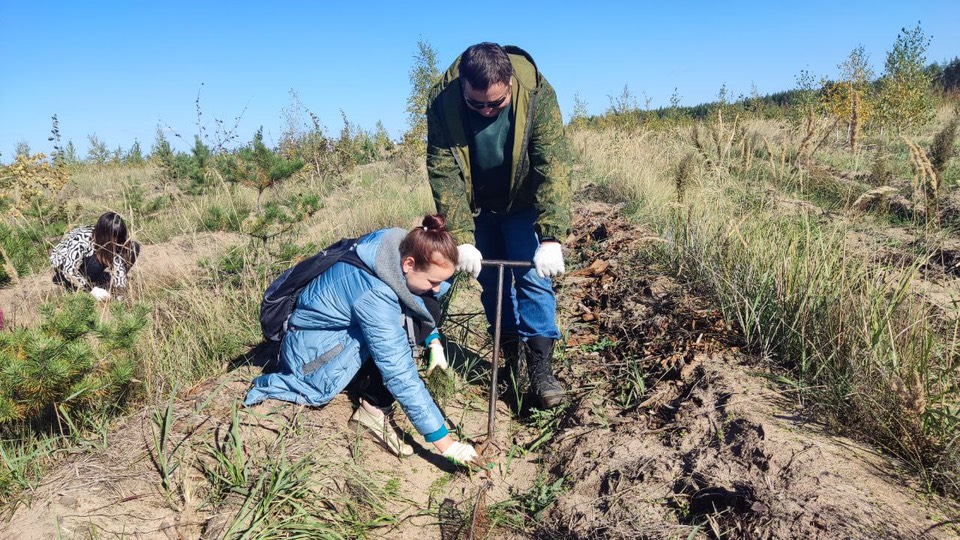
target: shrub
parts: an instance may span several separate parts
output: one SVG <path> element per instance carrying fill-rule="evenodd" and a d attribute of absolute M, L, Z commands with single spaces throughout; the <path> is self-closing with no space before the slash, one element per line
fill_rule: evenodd
<path fill-rule="evenodd" d="M 7 260 L 0 260 L 0 285 L 5 285 L 15 280 L 6 265 L 9 264 L 18 277 L 23 277 L 46 265 L 49 250 L 65 231 L 66 226 L 65 217 L 58 207 L 48 204 L 43 200 L 37 200 L 23 214 L 23 218 L 0 223 L 0 255 Z"/>
<path fill-rule="evenodd" d="M 938 175 L 942 176 L 945 171 L 950 160 L 954 154 L 954 144 L 956 139 L 958 124 L 960 124 L 960 117 L 955 117 L 939 132 L 934 136 L 929 153 L 931 164 Z"/>
<path fill-rule="evenodd" d="M 141 304 L 129 309 L 115 302 L 107 315 L 99 315 L 94 299 L 85 293 L 65 296 L 61 303 L 49 303 L 39 308 L 44 320 L 39 328 L 25 328 L 0 335 L 0 430 L 24 423 L 42 427 L 64 415 L 72 416 L 76 413 L 105 411 L 121 406 L 130 391 L 136 367 L 132 351 L 139 333 L 147 323 L 147 308 Z"/>

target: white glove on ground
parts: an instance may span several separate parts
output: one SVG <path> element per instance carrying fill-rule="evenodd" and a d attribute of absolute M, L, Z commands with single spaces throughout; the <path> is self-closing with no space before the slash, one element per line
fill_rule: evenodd
<path fill-rule="evenodd" d="M 565 269 L 560 243 L 556 242 L 545 242 L 540 245 L 535 253 L 533 261 L 538 275 L 542 278 L 558 276 L 564 273 Z"/>
<path fill-rule="evenodd" d="M 458 246 L 458 263 L 455 269 L 468 272 L 475 278 L 477 278 L 481 270 L 482 255 L 473 244 L 462 244 Z"/>
<path fill-rule="evenodd" d="M 89 293 L 98 301 L 104 301 L 109 299 L 111 295 L 108 291 L 102 288 L 98 287 L 94 287 Z"/>
<path fill-rule="evenodd" d="M 428 365 L 426 373 L 428 377 L 433 371 L 437 367 L 445 371 L 448 369 L 449 365 L 442 345 L 439 340 L 433 340 L 429 346 L 429 356 Z"/>
<path fill-rule="evenodd" d="M 478 455 L 474 448 L 469 443 L 453 442 L 442 455 L 452 462 L 460 466 L 469 467 Z"/>

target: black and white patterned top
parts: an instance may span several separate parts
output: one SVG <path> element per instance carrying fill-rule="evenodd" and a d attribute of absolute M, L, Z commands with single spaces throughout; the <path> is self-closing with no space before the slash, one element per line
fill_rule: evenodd
<path fill-rule="evenodd" d="M 82 271 L 84 259 L 94 255 L 93 232 L 94 226 L 90 225 L 76 228 L 67 233 L 61 241 L 52 251 L 49 257 L 52 267 L 62 273 L 63 277 L 80 289 L 90 291 L 93 287 Z M 111 270 L 111 286 L 115 288 L 125 288 L 127 284 L 127 270 L 125 262 L 121 255 L 117 254 L 114 258 L 113 266 Z"/>

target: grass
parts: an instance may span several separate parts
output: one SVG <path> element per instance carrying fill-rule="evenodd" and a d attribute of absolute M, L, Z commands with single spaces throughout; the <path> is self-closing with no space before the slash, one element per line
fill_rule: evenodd
<path fill-rule="evenodd" d="M 249 460 L 244 448 L 244 441 L 240 426 L 240 417 L 238 411 L 238 402 L 235 401 L 231 408 L 229 428 L 223 436 L 218 436 L 206 446 L 207 454 L 212 460 L 212 466 L 201 461 L 201 467 L 212 487 L 214 501 L 223 500 L 229 493 L 241 490 L 248 484 L 250 477 Z"/>
<path fill-rule="evenodd" d="M 204 467 L 204 471 L 214 490 L 208 502 L 228 516 L 218 537 L 235 539 L 304 538 L 375 538 L 376 530 L 393 523 L 396 517 L 386 509 L 388 502 L 397 497 L 395 483 L 372 475 L 353 463 L 320 460 L 316 456 L 324 455 L 324 448 L 297 456 L 290 449 L 299 426 L 297 418 L 283 426 L 265 451 L 256 451 L 242 439 L 240 416 L 249 414 L 239 411 L 234 403 L 228 430 L 224 438 L 213 446 L 207 445 L 215 465 Z"/>
<path fill-rule="evenodd" d="M 839 182 L 828 173 L 817 176 L 787 159 L 802 139 L 779 122 L 748 121 L 704 128 L 706 148 L 698 154 L 689 128 L 669 131 L 576 131 L 572 139 L 588 178 L 625 203 L 630 215 L 668 240 L 656 252 L 681 277 L 711 293 L 730 324 L 740 329 L 753 351 L 773 360 L 781 381 L 790 381 L 800 400 L 840 430 L 856 433 L 911 463 L 931 486 L 958 493 L 960 466 L 955 446 L 960 430 L 955 364 L 958 350 L 957 313 L 937 312 L 913 293 L 918 267 L 899 269 L 878 267 L 847 241 L 850 230 L 884 226 L 850 222 L 844 212 L 859 185 Z M 183 276 L 133 276 L 132 298 L 150 305 L 150 323 L 136 346 L 140 405 L 155 406 L 149 443 L 160 486 L 171 508 L 181 508 L 195 497 L 224 518 L 219 536 L 231 538 L 372 537 L 397 518 L 387 510 L 398 497 L 397 481 L 372 476 L 353 462 L 332 462 L 295 446 L 292 435 L 305 428 L 294 419 L 267 442 L 251 437 L 246 428 L 260 420 L 233 402 L 224 423 L 213 433 L 177 433 L 176 392 L 236 367 L 259 340 L 259 298 L 267 283 L 295 258 L 339 239 L 386 226 L 411 225 L 434 205 L 421 171 L 407 174 L 384 162 L 358 167 L 337 180 L 303 176 L 266 193 L 266 199 L 302 211 L 302 220 L 266 245 L 245 235 L 245 221 L 256 204 L 256 191 L 231 185 L 214 185 L 195 195 L 161 179 L 156 167 L 76 169 L 66 193 L 69 203 L 62 218 L 2 224 L 32 233 L 0 235 L 25 275 L 45 269 L 44 254 L 68 226 L 90 223 L 105 209 L 121 211 L 142 244 L 181 242 L 194 245 L 215 232 L 217 245 Z M 466 347 L 447 352 L 468 385 L 467 407 L 485 411 L 485 359 L 490 348 L 482 315 L 466 314 L 446 325 L 447 338 Z M 32 487 L 66 442 L 27 434 L 0 444 L 0 493 L 9 494 Z M 492 508 L 496 523 L 518 531 L 531 530 L 564 489 L 564 482 L 543 473 L 533 487 Z M 540 434 L 517 453 L 544 450 L 561 427 L 566 410 L 534 411 L 526 426 Z M 627 408 L 643 400 L 646 376 L 640 364 L 626 359 L 620 405 Z M 815 158 L 838 170 L 868 170 L 873 155 L 865 152 L 858 159 L 826 144 Z M 84 432 L 103 447 L 106 418 L 69 418 L 76 445 Z M 816 201 L 845 219 L 783 211 L 783 196 Z M 463 382 L 438 371 L 429 382 L 444 402 Z M 909 175 L 904 144 L 889 145 L 894 175 Z M 441 493 L 453 477 L 445 475 L 429 489 Z M 188 472 L 199 472 L 204 485 L 191 487 Z M 614 344 L 601 340 L 584 351 L 598 351 Z"/>
<path fill-rule="evenodd" d="M 155 411 L 152 417 L 152 439 L 153 445 L 151 457 L 160 477 L 160 484 L 165 498 L 170 506 L 175 509 L 180 505 L 176 500 L 178 496 L 177 489 L 177 482 L 174 476 L 182 464 L 182 460 L 178 455 L 178 451 L 186 440 L 173 441 L 175 393 L 172 393 L 166 406 Z"/>
<path fill-rule="evenodd" d="M 183 504 L 183 493 L 177 477 L 182 442 L 172 436 L 171 401 L 176 388 L 187 388 L 209 377 L 219 375 L 245 361 L 245 354 L 260 341 L 259 299 L 267 284 L 297 257 L 345 236 L 354 236 L 385 225 L 410 224 L 433 206 L 427 183 L 414 179 L 385 163 L 356 168 L 345 179 L 332 182 L 312 176 L 289 182 L 265 196 L 265 200 L 286 201 L 298 208 L 303 219 L 265 249 L 261 242 L 248 240 L 242 232 L 241 214 L 255 205 L 256 191 L 231 185 L 214 186 L 200 195 L 188 196 L 177 186 L 163 181 L 154 166 L 134 168 L 80 167 L 74 170 L 63 197 L 69 201 L 56 218 L 45 211 L 28 213 L 20 220 L 9 219 L 0 224 L 0 240 L 20 277 L 47 270 L 46 254 L 69 227 L 93 222 L 105 210 L 117 210 L 125 217 L 135 239 L 147 245 L 172 241 L 197 246 L 210 230 L 230 230 L 234 236 L 218 237 L 202 267 L 189 260 L 184 274 L 152 274 L 148 280 L 134 266 L 128 298 L 149 306 L 149 324 L 135 345 L 137 391 L 131 405 L 162 404 L 155 418 L 152 437 L 153 455 L 161 477 L 161 488 L 171 505 Z M 39 478 L 64 446 L 103 441 L 107 417 L 61 416 L 72 423 L 69 440 L 57 435 L 29 434 L 4 440 L 0 446 L 0 501 L 10 501 Z M 224 453 L 234 451 L 225 467 L 239 459 L 236 448 L 213 445 Z M 219 254 L 225 250 L 224 237 L 236 247 L 228 258 Z M 222 470 L 237 483 L 240 470 Z"/>
<path fill-rule="evenodd" d="M 960 423 L 955 365 L 957 346 L 957 311 L 937 312 L 912 293 L 916 269 L 896 270 L 871 264 L 870 254 L 859 251 L 846 240 L 851 227 L 843 220 L 828 220 L 802 213 L 791 215 L 762 193 L 768 190 L 780 191 L 793 184 L 798 195 L 822 199 L 822 189 L 798 189 L 803 169 L 781 169 L 775 161 L 758 159 L 749 167 L 703 167 L 684 190 L 682 206 L 675 203 L 675 177 L 669 173 L 690 149 L 685 141 L 665 132 L 576 132 L 574 140 L 591 178 L 627 203 L 636 218 L 669 240 L 659 248 L 661 257 L 672 264 L 677 274 L 712 294 L 728 321 L 740 329 L 751 348 L 800 381 L 797 387 L 809 389 L 799 399 L 839 429 L 857 434 L 909 462 L 933 488 L 960 493 L 960 465 L 956 444 Z M 836 211 L 843 212 L 845 197 L 831 196 Z"/>

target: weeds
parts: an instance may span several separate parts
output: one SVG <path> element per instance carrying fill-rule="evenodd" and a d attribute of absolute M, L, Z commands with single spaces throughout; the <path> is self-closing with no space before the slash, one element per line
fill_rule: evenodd
<path fill-rule="evenodd" d="M 623 367 L 618 368 L 618 374 L 616 388 L 616 400 L 618 405 L 624 409 L 630 409 L 637 405 L 647 393 L 647 382 L 648 373 L 642 362 L 637 358 L 627 358 Z"/>
<path fill-rule="evenodd" d="M 564 405 L 544 410 L 536 409 L 532 409 L 529 418 L 529 425 L 540 434 L 526 447 L 526 451 L 533 452 L 539 448 L 549 443 L 557 434 L 563 421 L 566 417 L 566 411 L 569 405 Z"/>
<path fill-rule="evenodd" d="M 887 185 L 893 180 L 894 175 L 890 168 L 889 160 L 883 150 L 883 146 L 878 146 L 877 150 L 873 159 L 869 175 L 870 183 L 875 186 L 880 186 Z"/>
<path fill-rule="evenodd" d="M 956 153 L 953 148 L 956 140 L 958 127 L 960 127 L 960 116 L 956 116 L 948 122 L 945 127 L 934 136 L 929 153 L 931 165 L 937 176 L 942 178 L 947 168 L 949 161 L 953 158 Z"/>
<path fill-rule="evenodd" d="M 238 409 L 238 402 L 235 401 L 231 408 L 229 429 L 222 437 L 217 433 L 212 444 L 207 444 L 207 454 L 213 461 L 212 465 L 201 462 L 201 468 L 212 487 L 214 501 L 222 501 L 229 493 L 240 493 L 248 485 L 250 474 L 249 460 L 245 450 L 240 425 Z"/>
<path fill-rule="evenodd" d="M 924 208 L 925 219 L 927 227 L 939 227 L 940 193 L 940 178 L 927 153 L 915 143 L 905 137 L 901 137 L 910 149 L 911 163 L 914 171 L 913 184 L 915 191 L 921 193 L 925 204 Z"/>
<path fill-rule="evenodd" d="M 326 470 L 332 466 L 318 463 L 310 457 L 291 459 L 287 456 L 286 438 L 282 434 L 273 452 L 250 484 L 242 491 L 244 495 L 239 508 L 232 516 L 221 536 L 229 539 L 310 538 L 324 537 L 337 538 L 369 538 L 373 530 L 393 522 L 394 518 L 385 510 L 386 492 L 364 472 L 346 467 L 347 479 L 341 489 L 331 491 L 328 485 L 316 479 L 327 477 Z"/>
<path fill-rule="evenodd" d="M 171 508 L 177 509 L 178 505 L 175 499 L 177 487 L 174 475 L 181 465 L 183 460 L 176 453 L 188 439 L 184 438 L 177 442 L 173 442 L 174 410 L 176 392 L 173 391 L 165 407 L 155 411 L 152 417 L 152 435 L 153 451 L 150 455 L 159 475 L 164 496 Z"/>
<path fill-rule="evenodd" d="M 700 176 L 695 183 L 699 189 L 685 191 L 683 199 L 688 210 L 680 220 L 670 204 L 676 197 L 675 180 L 667 172 L 690 150 L 663 137 L 653 146 L 654 133 L 596 135 L 582 131 L 575 146 L 586 149 L 585 160 L 607 190 L 633 200 L 632 210 L 674 242 L 664 245 L 664 254 L 687 279 L 712 294 L 726 319 L 739 327 L 752 350 L 777 362 L 808 392 L 801 398 L 839 426 L 844 424 L 913 464 L 922 475 L 935 480 L 941 489 L 960 490 L 960 462 L 956 462 L 952 431 L 960 425 L 953 402 L 957 399 L 955 374 L 949 375 L 958 338 L 942 328 L 952 328 L 956 314 L 935 314 L 908 294 L 915 275 L 910 268 L 895 272 L 870 265 L 869 257 L 846 245 L 847 229 L 842 223 L 822 223 L 816 216 L 786 215 L 767 204 L 745 205 L 751 187 L 738 170 L 731 170 L 732 176 Z M 822 132 L 810 122 L 797 154 L 808 158 L 822 142 Z M 783 171 L 776 148 L 767 143 L 768 162 L 760 164 L 773 176 Z"/>
<path fill-rule="evenodd" d="M 55 439 L 47 436 L 40 436 L 30 433 L 17 434 L 15 438 L 0 441 L 0 504 L 6 507 L 6 512 L 13 512 L 17 506 L 9 504 L 11 497 L 20 492 L 32 488 L 43 472 L 46 462 L 52 458 L 56 452 Z"/>
<path fill-rule="evenodd" d="M 510 499 L 491 505 L 488 509 L 488 515 L 493 527 L 504 527 L 520 532 L 529 532 L 531 527 L 542 521 L 545 513 L 565 491 L 563 477 L 550 481 L 546 472 L 541 469 L 532 487 L 525 492 L 514 494 Z"/>

